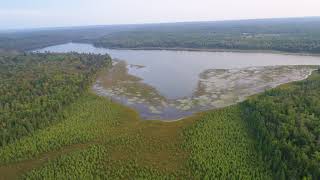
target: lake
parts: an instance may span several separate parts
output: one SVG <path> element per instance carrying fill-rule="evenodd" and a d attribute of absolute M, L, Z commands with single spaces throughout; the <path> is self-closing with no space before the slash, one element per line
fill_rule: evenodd
<path fill-rule="evenodd" d="M 265 53 L 221 52 L 183 51 L 157 50 L 119 50 L 94 47 L 92 44 L 70 43 L 35 50 L 39 52 L 51 51 L 49 52 L 69 52 L 109 54 L 115 60 L 112 69 L 100 73 L 93 88 L 96 93 L 103 96 L 107 96 L 133 108 L 140 112 L 143 119 L 151 119 L 174 120 L 187 116 L 200 111 L 227 106 L 244 100 L 248 96 L 252 95 L 277 86 L 281 84 L 306 78 L 315 67 L 305 66 L 298 65 L 320 65 L 320 57 L 312 56 L 292 55 Z"/>

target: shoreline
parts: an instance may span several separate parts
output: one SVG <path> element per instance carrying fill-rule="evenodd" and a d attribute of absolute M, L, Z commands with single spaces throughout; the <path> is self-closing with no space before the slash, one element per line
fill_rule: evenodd
<path fill-rule="evenodd" d="M 89 44 L 97 48 L 103 48 L 113 50 L 153 50 L 174 51 L 179 51 L 200 52 L 219 52 L 248 53 L 266 53 L 271 54 L 290 55 L 307 56 L 320 57 L 320 53 L 297 52 L 290 52 L 274 50 L 262 50 L 264 49 L 257 50 L 251 49 L 253 50 L 233 49 L 229 49 L 209 48 L 192 48 L 176 47 L 170 48 L 172 47 L 146 47 L 130 48 L 112 47 L 108 47 L 97 45 L 92 42 L 72 41 L 64 43 L 55 43 L 51 45 L 48 46 L 44 45 L 38 47 L 40 48 L 32 49 L 28 49 L 21 52 L 34 52 L 37 50 L 42 49 L 47 47 L 61 45 L 70 43 Z"/>
<path fill-rule="evenodd" d="M 225 106 L 221 107 L 215 107 L 201 110 L 185 116 L 181 116 L 176 118 L 158 118 L 154 119 L 150 118 L 145 118 L 141 117 L 140 111 L 131 106 L 127 104 L 122 102 L 117 102 L 119 103 L 126 107 L 131 109 L 139 114 L 140 118 L 140 120 L 145 121 L 152 121 L 165 122 L 167 123 L 180 121 L 185 120 L 190 118 L 195 117 L 202 114 L 203 113 L 227 107 L 234 105 L 236 105 L 248 99 L 252 96 L 255 96 L 263 93 L 268 90 L 280 87 L 281 86 L 286 84 L 304 80 L 311 76 L 317 69 L 316 67 L 311 67 L 307 66 L 309 70 L 308 69 L 308 73 L 303 76 L 299 76 L 301 77 L 296 79 L 295 80 L 277 83 L 272 86 L 269 88 L 262 91 L 254 92 L 254 93 L 247 96 L 242 96 L 240 99 L 242 100 L 237 101 Z M 92 89 L 94 93 L 95 92 L 96 95 L 101 96 L 108 97 L 106 98 L 111 99 L 113 98 L 109 95 L 107 95 L 99 94 L 99 91 L 93 87 Z M 115 100 L 116 102 L 118 101 L 116 100 Z"/>
<path fill-rule="evenodd" d="M 114 50 L 154 50 L 173 51 L 181 51 L 200 52 L 219 52 L 248 53 L 263 53 L 276 54 L 289 55 L 308 56 L 320 57 L 320 53 L 297 52 L 291 52 L 272 50 L 266 50 L 260 49 L 262 50 L 257 50 L 251 49 L 253 50 L 232 49 L 227 49 L 207 48 L 190 48 L 176 47 L 172 48 L 168 47 L 146 47 L 130 48 L 110 47 L 98 46 L 94 44 L 88 43 L 83 43 L 86 44 L 90 44 L 98 48 L 102 48 Z M 76 43 L 78 42 L 73 42 Z"/>
<path fill-rule="evenodd" d="M 302 78 L 297 80 L 292 81 L 285 83 L 279 84 L 272 88 L 266 90 L 262 92 L 251 95 L 245 98 L 241 101 L 235 103 L 228 106 L 217 108 L 209 109 L 204 111 L 200 111 L 193 114 L 189 116 L 184 117 L 176 119 L 175 119 L 169 120 L 171 119 L 155 120 L 143 119 L 141 120 L 148 121 L 158 121 L 167 123 L 180 121 L 191 118 L 201 115 L 201 114 L 206 112 L 215 110 L 231 106 L 236 105 L 245 101 L 252 96 L 255 96 L 265 92 L 265 91 L 277 88 L 283 85 L 295 82 L 297 82 L 305 80 L 311 76 L 317 69 L 312 69 L 314 70 L 310 70 L 309 74 Z"/>

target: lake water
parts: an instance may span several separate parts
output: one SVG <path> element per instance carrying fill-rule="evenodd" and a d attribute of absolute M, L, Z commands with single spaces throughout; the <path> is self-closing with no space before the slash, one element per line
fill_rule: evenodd
<path fill-rule="evenodd" d="M 119 72 L 125 72 L 128 79 L 109 84 L 104 82 L 108 80 L 107 77 L 99 77 L 94 87 L 98 94 L 112 97 L 125 104 L 135 108 L 141 113 L 142 117 L 149 119 L 174 119 L 183 117 L 196 112 L 212 108 L 222 107 L 242 100 L 249 95 L 271 88 L 283 83 L 303 79 L 311 72 L 312 68 L 306 67 L 290 66 L 293 65 L 320 65 L 320 57 L 263 53 L 221 52 L 174 51 L 164 50 L 118 50 L 94 47 L 92 44 L 69 43 L 35 50 L 39 52 L 51 51 L 49 52 L 69 52 L 109 54 L 113 59 L 123 60 L 115 64 L 115 70 L 111 73 L 116 73 L 120 77 Z M 139 79 L 132 80 L 130 76 L 138 77 Z M 111 72 L 107 72 L 104 76 L 110 76 Z"/>

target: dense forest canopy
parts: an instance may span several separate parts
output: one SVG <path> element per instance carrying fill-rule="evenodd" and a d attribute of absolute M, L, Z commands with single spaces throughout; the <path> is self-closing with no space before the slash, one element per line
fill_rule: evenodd
<path fill-rule="evenodd" d="M 319 70 L 306 80 L 299 82 L 295 82 L 289 85 L 274 89 L 252 98 L 239 105 L 243 108 L 243 120 L 249 122 L 249 126 L 255 135 L 258 142 L 257 149 L 263 153 L 265 162 L 273 171 L 275 177 L 282 178 L 291 179 L 307 177 L 313 179 L 320 179 L 320 92 L 320 72 Z"/>
<path fill-rule="evenodd" d="M 97 70 L 110 63 L 110 57 L 106 55 L 98 55 L 78 54 L 74 53 L 70 54 L 27 54 L 15 55 L 1 55 L 0 58 L 0 146 L 3 146 L 20 138 L 26 135 L 32 134 L 34 131 L 62 118 L 59 112 L 63 108 L 79 97 L 82 93 L 86 91 Z"/>

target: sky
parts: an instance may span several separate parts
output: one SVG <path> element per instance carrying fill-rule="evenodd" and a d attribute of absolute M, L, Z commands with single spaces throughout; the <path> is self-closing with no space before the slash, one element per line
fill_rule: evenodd
<path fill-rule="evenodd" d="M 78 26 L 87 25 L 129 24 L 151 23 L 172 22 L 201 21 L 231 20 L 236 19 L 250 19 L 269 18 L 292 17 L 320 16 L 320 0 L 0 0 L 0 29 L 20 29 L 50 27 Z"/>

